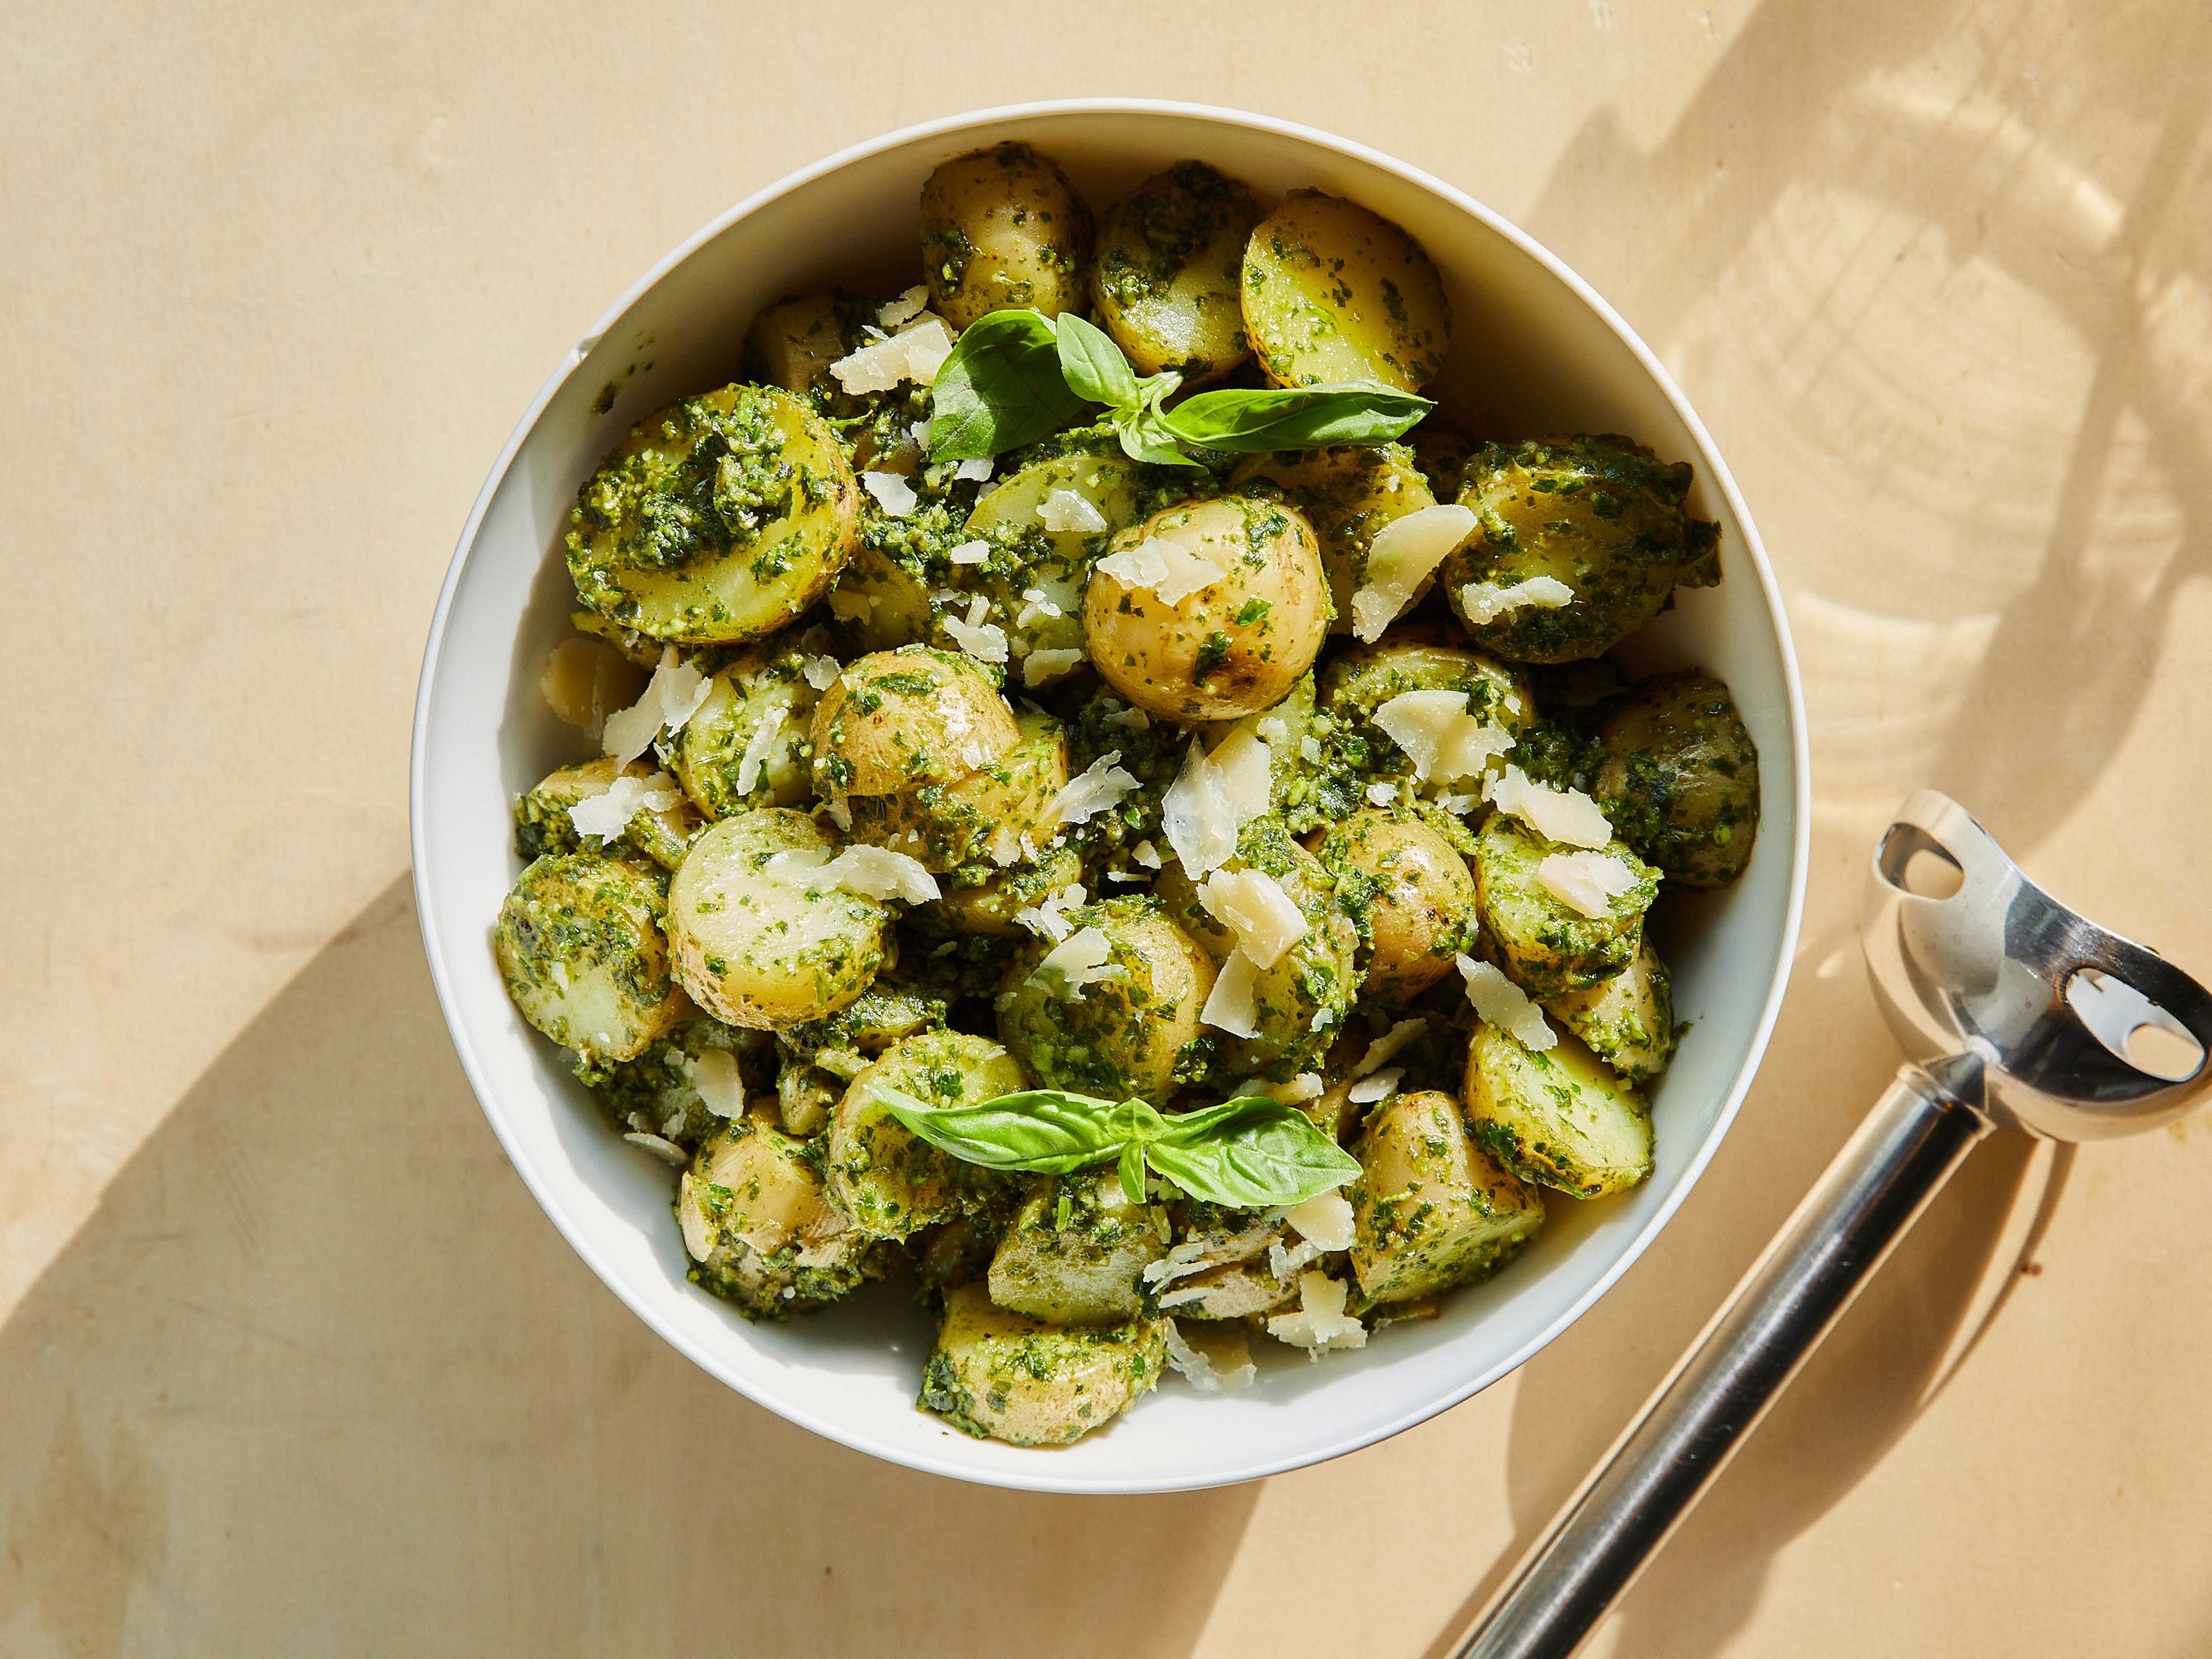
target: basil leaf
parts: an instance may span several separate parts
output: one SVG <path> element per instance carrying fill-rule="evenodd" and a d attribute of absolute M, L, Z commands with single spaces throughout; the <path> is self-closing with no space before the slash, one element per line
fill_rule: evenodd
<path fill-rule="evenodd" d="M 904 1126 L 929 1144 L 960 1159 L 988 1168 L 1048 1173 L 1067 1173 L 1115 1157 L 1124 1140 L 1109 1133 L 1108 1118 L 1115 1109 L 1107 1101 L 1048 1089 L 1010 1094 L 975 1106 L 936 1107 L 895 1090 L 876 1084 L 873 1096 Z"/>
<path fill-rule="evenodd" d="M 1111 337 L 1073 312 L 1061 315 L 1057 323 L 1057 356 L 1066 386 L 1083 398 L 1118 409 L 1137 404 L 1140 395 L 1139 385 L 1129 362 Z"/>
<path fill-rule="evenodd" d="M 1237 1208 L 1261 1208 L 1292 1206 L 1347 1182 L 1360 1174 L 1360 1165 L 1295 1108 L 1261 1097 L 1246 1097 L 1203 1112 L 1168 1120 L 1169 1136 L 1146 1147 L 1147 1162 L 1194 1198 Z"/>
<path fill-rule="evenodd" d="M 1145 1170 L 1146 1148 L 1135 1140 L 1123 1146 L 1119 1157 L 1118 1176 L 1125 1197 L 1132 1206 L 1142 1206 L 1147 1202 L 1147 1185 Z"/>
<path fill-rule="evenodd" d="M 1348 382 L 1268 390 L 1224 390 L 1198 393 L 1163 416 L 1167 428 L 1179 441 L 1221 450 L 1243 453 L 1385 442 L 1401 435 L 1435 406 L 1431 401 L 1372 382 Z"/>
<path fill-rule="evenodd" d="M 1133 460 L 1157 465 L 1196 467 L 1201 465 L 1184 453 L 1156 410 L 1143 407 L 1115 410 L 1109 422 L 1125 453 Z"/>
<path fill-rule="evenodd" d="M 929 448 L 932 460 L 988 458 L 1035 441 L 1074 419 L 1085 401 L 1070 389 L 1062 374 L 1053 323 L 1037 312 L 1016 309 L 989 313 L 962 331 L 933 385 Z"/>

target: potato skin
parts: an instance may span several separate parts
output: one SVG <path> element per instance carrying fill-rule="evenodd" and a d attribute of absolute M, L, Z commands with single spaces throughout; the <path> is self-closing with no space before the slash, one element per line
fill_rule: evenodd
<path fill-rule="evenodd" d="M 1612 901 L 1610 915 L 1592 919 L 1565 905 L 1537 882 L 1536 867 L 1551 854 L 1577 850 L 1556 847 L 1506 815 L 1496 814 L 1478 832 L 1473 860 L 1483 933 L 1502 969 L 1539 1000 L 1585 988 L 1630 966 L 1642 948 L 1642 917 L 1657 895 L 1658 874 L 1618 839 L 1603 849 L 1639 875 L 1638 884 Z"/>
<path fill-rule="evenodd" d="M 1018 1060 L 988 1039 L 952 1031 L 930 1031 L 904 1039 L 855 1075 L 831 1118 L 826 1148 L 829 1194 L 857 1229 L 873 1237 L 899 1239 L 1005 1198 L 1012 1188 L 1008 1176 L 955 1158 L 913 1134 L 874 1097 L 879 1084 L 935 1105 L 973 1105 L 1029 1087 L 1028 1075 Z"/>
<path fill-rule="evenodd" d="M 1066 1326 L 1111 1325 L 1138 1317 L 1144 1310 L 1138 1282 L 1141 1268 L 1164 1255 L 1170 1240 L 1164 1211 L 1127 1200 L 1116 1174 L 1047 1177 L 1028 1198 L 998 1245 L 987 1274 L 990 1297 L 1001 1308 Z"/>
<path fill-rule="evenodd" d="M 1375 1109 L 1354 1151 L 1363 1169 L 1350 1192 L 1356 1222 L 1350 1261 L 1362 1291 L 1375 1303 L 1419 1300 L 1488 1275 L 1516 1255 L 1539 1231 L 1546 1216 L 1540 1194 L 1501 1167 L 1470 1139 L 1458 1101 L 1444 1092 L 1430 1091 L 1396 1095 Z"/>
<path fill-rule="evenodd" d="M 1580 991 L 1568 993 L 1547 1001 L 1544 1006 L 1627 1083 L 1641 1086 L 1664 1072 L 1678 1040 L 1674 1023 L 1670 975 L 1665 963 L 1647 940 L 1630 966 Z"/>
<path fill-rule="evenodd" d="M 765 1029 L 821 1018 L 848 1005 L 865 992 L 884 960 L 891 918 L 887 906 L 849 892 L 768 878 L 765 867 L 778 853 L 832 854 L 835 844 L 811 817 L 789 809 L 762 808 L 741 811 L 716 823 L 696 839 L 670 886 L 669 930 L 680 981 L 702 1006 L 729 1024 Z"/>
<path fill-rule="evenodd" d="M 884 1269 L 883 1252 L 874 1241 L 852 1227 L 830 1201 L 805 1144 L 763 1123 L 744 1119 L 722 1126 L 704 1142 L 678 1182 L 678 1216 L 688 1253 L 694 1262 L 690 1279 L 730 1302 L 749 1320 L 775 1320 L 824 1307 Z"/>
<path fill-rule="evenodd" d="M 689 643 L 741 643 L 765 636 L 799 615 L 830 587 L 850 555 L 858 510 L 859 488 L 835 434 L 799 397 L 780 388 L 737 384 L 672 404 L 639 423 L 580 489 L 564 547 L 580 601 L 608 621 L 655 639 Z"/>
<path fill-rule="evenodd" d="M 1068 1444 L 1127 1409 L 1156 1385 L 1166 1363 L 1165 1320 L 1138 1318 L 1119 1325 L 1075 1328 L 1056 1326 L 995 1306 L 981 1284 L 969 1283 L 949 1291 L 937 1345 L 926 1367 L 920 1402 L 972 1437 L 997 1438 L 1021 1447 Z"/>
<path fill-rule="evenodd" d="M 951 158 L 932 173 L 921 194 L 921 241 L 932 307 L 959 330 L 996 309 L 1028 307 L 1052 316 L 1085 307 L 1094 232 L 1092 216 L 1059 168 L 1022 143 L 1008 143 Z"/>
<path fill-rule="evenodd" d="M 743 653 L 713 675 L 706 700 L 670 744 L 669 767 L 694 805 L 709 819 L 719 819 L 750 806 L 799 806 L 811 794 L 806 762 L 809 720 L 820 696 L 804 677 L 805 653 L 788 641 L 769 641 Z M 747 749 L 764 721 L 777 720 L 777 734 L 758 766 L 750 790 L 738 790 Z"/>
<path fill-rule="evenodd" d="M 1572 1036 L 1561 1035 L 1553 1050 L 1533 1052 L 1505 1030 L 1483 1024 L 1470 1042 L 1462 1096 L 1474 1141 L 1519 1177 L 1584 1198 L 1620 1192 L 1639 1184 L 1651 1171 L 1653 1137 L 1649 1106 Z"/>
<path fill-rule="evenodd" d="M 1093 571 L 1083 605 L 1085 636 L 1093 665 L 1120 695 L 1146 712 L 1181 722 L 1236 718 L 1270 708 L 1287 695 L 1316 658 L 1332 617 L 1326 574 L 1311 526 L 1296 508 L 1235 495 L 1166 508 L 1114 537 L 1109 555 L 1156 537 L 1177 543 L 1224 570 L 1224 577 L 1169 605 L 1150 589 L 1133 589 L 1103 568 Z"/>
<path fill-rule="evenodd" d="M 1104 212 L 1100 223 L 1091 293 L 1104 325 L 1141 376 L 1172 370 L 1190 387 L 1218 379 L 1251 355 L 1242 309 L 1241 272 L 1247 240 L 1264 213 L 1245 184 L 1190 160 L 1153 175 Z"/>
<path fill-rule="evenodd" d="M 1064 726 L 1052 716 L 1038 710 L 1017 716 L 1020 738 L 1005 755 L 972 775 L 950 782 L 931 782 L 899 794 L 853 798 L 850 805 L 853 838 L 913 857 L 933 872 L 945 872 L 986 860 L 994 850 L 1014 856 L 1025 833 L 1036 845 L 1048 840 L 1060 825 L 1053 804 L 1068 781 L 1068 745 Z"/>
<path fill-rule="evenodd" d="M 1477 514 L 1477 532 L 1445 559 L 1441 577 L 1454 609 L 1479 645 L 1512 662 L 1553 664 L 1596 658 L 1659 614 L 1676 586 L 1708 586 L 1719 580 L 1718 526 L 1690 517 L 1682 507 L 1694 476 L 1688 463 L 1668 465 L 1650 450 L 1617 434 L 1598 434 L 1485 447 L 1467 463 L 1458 501 Z M 1576 596 L 1563 608 L 1520 608 L 1486 622 L 1471 621 L 1462 591 L 1474 581 L 1508 586 L 1540 575 L 1562 580 Z"/>
<path fill-rule="evenodd" d="M 836 393 L 842 391 L 830 373 L 831 365 L 853 349 L 865 323 L 872 319 L 868 307 L 854 297 L 838 293 L 787 298 L 763 308 L 749 328 L 744 348 L 743 368 L 749 379 L 795 393 Z"/>
<path fill-rule="evenodd" d="M 1109 940 L 1110 963 L 1126 969 L 1127 977 L 1081 986 L 1081 999 L 1067 998 L 1037 969 L 1054 946 L 1039 939 L 1015 956 L 998 991 L 996 1007 L 1000 1039 L 1037 1074 L 1041 1085 L 1116 1099 L 1134 1097 L 1165 1102 L 1179 1085 L 1186 1047 L 1200 1035 L 1199 1018 L 1216 977 L 1212 958 L 1148 896 L 1108 899 L 1069 913 L 1075 927 L 1097 927 Z"/>
<path fill-rule="evenodd" d="M 628 863 L 588 852 L 542 857 L 525 869 L 503 903 L 494 932 L 494 951 L 510 995 L 529 1024 L 555 1042 L 599 1062 L 627 1060 L 675 1027 L 689 1009 L 671 971 L 668 942 L 662 933 L 666 908 L 655 878 Z"/>
<path fill-rule="evenodd" d="M 1364 583 L 1374 538 L 1393 520 L 1437 504 L 1437 498 L 1406 445 L 1393 443 L 1259 456 L 1239 465 L 1230 476 L 1233 486 L 1260 478 L 1282 488 L 1288 501 L 1304 513 L 1316 532 L 1328 582 L 1334 614 L 1330 631 L 1345 634 L 1352 630 L 1352 597 Z M 1409 611 L 1428 592 L 1435 579 L 1431 573 L 1406 604 Z"/>
<path fill-rule="evenodd" d="M 1741 873 L 1754 848 L 1760 805 L 1757 750 L 1723 683 L 1693 671 L 1643 681 L 1610 705 L 1599 732 L 1604 754 L 1594 793 L 1622 838 L 1681 886 L 1705 889 L 1726 885 Z"/>
<path fill-rule="evenodd" d="M 1368 379 L 1408 392 L 1418 391 L 1440 372 L 1449 350 L 1450 313 L 1437 270 L 1422 247 L 1401 228 L 1353 203 L 1312 190 L 1293 191 L 1276 210 L 1253 229 L 1243 263 L 1243 310 L 1254 350 L 1269 380 L 1285 386 Z"/>
<path fill-rule="evenodd" d="M 963 654 L 911 645 L 865 657 L 846 666 L 816 707 L 811 729 L 814 787 L 822 794 L 884 795 L 965 778 L 1001 761 L 1020 738 L 1014 714 L 980 664 Z"/>
<path fill-rule="evenodd" d="M 1360 993 L 1386 1004 L 1403 1003 L 1451 972 L 1457 955 L 1473 949 L 1479 932 L 1477 888 L 1465 860 L 1439 832 L 1409 814 L 1391 810 L 1363 809 L 1327 834 L 1317 851 L 1322 865 L 1338 878 L 1340 898 L 1364 925 L 1370 956 Z"/>
<path fill-rule="evenodd" d="M 518 799 L 515 809 L 517 851 L 526 859 L 582 850 L 622 860 L 641 855 L 667 870 L 677 868 L 700 820 L 684 801 L 663 812 L 641 809 L 612 842 L 576 831 L 570 813 L 574 805 L 605 791 L 618 775 L 647 778 L 655 769 L 640 759 L 621 766 L 610 756 L 558 769 Z"/>

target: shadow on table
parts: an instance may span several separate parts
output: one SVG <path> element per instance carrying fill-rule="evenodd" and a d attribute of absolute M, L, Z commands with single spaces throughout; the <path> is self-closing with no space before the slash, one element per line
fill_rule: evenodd
<path fill-rule="evenodd" d="M 726 1391 L 653 1337 L 574 1258 L 507 1166 L 453 1060 L 423 964 L 410 894 L 397 882 L 319 954 L 210 1067 L 111 1183 L 96 1211 L 0 1331 L 0 1391 L 9 1420 L 0 1449 L 0 1646 L 107 1658 L 125 1647 L 170 1656 L 256 1653 L 882 1653 L 917 1631 L 962 1654 L 1182 1655 L 1197 1638 L 1257 1498 L 1257 1487 L 1168 1498 L 1079 1500 L 999 1492 L 895 1468 L 822 1441 Z"/>

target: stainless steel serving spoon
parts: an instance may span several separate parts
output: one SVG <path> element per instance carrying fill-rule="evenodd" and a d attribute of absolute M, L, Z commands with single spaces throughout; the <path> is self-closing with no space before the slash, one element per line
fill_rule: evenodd
<path fill-rule="evenodd" d="M 1867 873 L 1862 907 L 1863 944 L 1876 997 L 1910 1060 L 1683 1359 L 1453 1649 L 1454 1659 L 1563 1659 L 1577 1650 L 1707 1487 L 1881 1263 L 1982 1137 L 1996 1126 L 2068 1143 L 2142 1133 L 2183 1116 L 2212 1082 L 2212 993 L 2150 951 L 2087 921 L 2033 884 L 1964 809 L 1944 795 L 1924 790 L 1909 798 L 1878 842 Z"/>

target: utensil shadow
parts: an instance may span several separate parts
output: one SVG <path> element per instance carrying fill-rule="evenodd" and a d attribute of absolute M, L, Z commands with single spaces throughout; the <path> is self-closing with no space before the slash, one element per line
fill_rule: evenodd
<path fill-rule="evenodd" d="M 1197 1639 L 1259 1496 L 1255 1486 L 1158 1498 L 1074 1499 L 968 1486 L 872 1461 L 783 1422 L 695 1370 L 634 1318 L 568 1250 L 507 1167 L 454 1060 L 423 963 L 409 885 L 403 878 L 322 950 L 207 1070 L 109 1184 L 97 1208 L 0 1329 L 0 1389 L 11 1419 L 0 1449 L 0 1633 L 100 1659 L 130 1650 L 172 1655 L 670 1651 L 730 1640 L 749 1655 L 877 1653 L 892 1632 L 924 1632 L 946 1652 L 1184 1655 Z"/>

